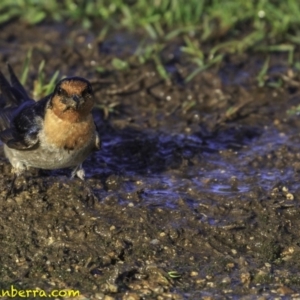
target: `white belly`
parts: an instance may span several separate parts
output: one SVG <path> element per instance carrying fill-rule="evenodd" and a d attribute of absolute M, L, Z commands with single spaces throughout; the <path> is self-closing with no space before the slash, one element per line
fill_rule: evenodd
<path fill-rule="evenodd" d="M 95 144 L 95 140 L 92 140 L 83 147 L 79 149 L 71 150 L 60 149 L 47 146 L 42 143 L 35 149 L 27 150 L 20 150 L 12 149 L 4 145 L 4 151 L 6 156 L 12 164 L 14 168 L 19 169 L 23 169 L 29 167 L 39 168 L 44 169 L 57 169 L 61 168 L 74 167 L 82 163 L 87 157 L 91 152 Z"/>

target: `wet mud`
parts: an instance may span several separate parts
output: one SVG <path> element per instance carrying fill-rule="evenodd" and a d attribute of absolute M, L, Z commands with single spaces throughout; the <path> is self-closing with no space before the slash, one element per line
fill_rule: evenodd
<path fill-rule="evenodd" d="M 69 178 L 70 170 L 45 171 L 30 170 L 16 181 L 14 195 L 5 199 L 12 178 L 10 165 L 1 153 L 0 168 L 0 212 L 0 289 L 7 289 L 13 284 L 21 289 L 75 289 L 81 291 L 81 299 L 208 299 L 255 299 L 259 297 L 296 297 L 300 291 L 299 203 L 300 155 L 299 115 L 295 112 L 300 100 L 298 92 L 299 75 L 281 62 L 280 56 L 275 54 L 271 61 L 274 66 L 267 82 L 282 80 L 282 86 L 258 88 L 255 75 L 263 62 L 263 58 L 250 56 L 228 57 L 228 62 L 200 74 L 190 83 L 184 84 L 184 79 L 194 66 L 185 58 L 178 55 L 178 45 L 171 45 L 162 56 L 170 76 L 170 82 L 160 80 L 154 65 L 148 63 L 142 66 L 132 65 L 129 70 L 120 72 L 112 71 L 111 62 L 114 57 L 124 58 L 133 52 L 138 43 L 136 39 L 120 39 L 120 34 L 111 34 L 105 41 L 98 41 L 96 30 L 88 32 L 71 26 L 45 24 L 24 29 L 24 24 L 13 22 L 2 26 L 0 33 L 0 49 L 1 71 L 5 72 L 5 62 L 9 61 L 19 75 L 27 50 L 33 47 L 33 60 L 27 87 L 31 90 L 40 60 L 46 59 L 46 73 L 49 77 L 58 69 L 62 75 L 76 75 L 85 77 L 93 82 L 98 106 L 95 110 L 95 117 L 102 139 L 102 150 L 90 156 L 84 165 L 87 175 L 86 181 Z M 119 94 L 116 90 L 131 83 L 129 89 Z M 96 66 L 106 67 L 106 72 L 96 72 Z"/>

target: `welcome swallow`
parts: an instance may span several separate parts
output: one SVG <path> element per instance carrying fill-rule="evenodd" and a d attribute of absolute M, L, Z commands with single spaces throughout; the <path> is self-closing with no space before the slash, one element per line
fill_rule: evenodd
<path fill-rule="evenodd" d="M 29 167 L 52 170 L 63 168 L 73 168 L 72 177 L 77 176 L 84 180 L 85 173 L 82 167 L 82 163 L 92 151 L 100 149 L 100 139 L 91 113 L 94 103 L 93 91 L 90 83 L 86 79 L 78 77 L 71 77 L 63 79 L 57 83 L 53 93 L 38 101 L 35 101 L 30 98 L 11 68 L 8 64 L 11 84 L 7 81 L 0 71 L 0 88 L 1 92 L 0 101 L 0 139 L 4 144 L 4 152 L 13 167 L 13 171 L 16 175 L 20 175 Z"/>

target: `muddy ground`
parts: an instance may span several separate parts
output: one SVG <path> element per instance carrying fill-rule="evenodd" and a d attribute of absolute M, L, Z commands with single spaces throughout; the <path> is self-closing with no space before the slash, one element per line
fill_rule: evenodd
<path fill-rule="evenodd" d="M 111 33 L 105 41 L 96 41 L 96 30 L 87 32 L 70 25 L 43 24 L 36 27 L 27 27 L 17 21 L 2 25 L 0 32 L 0 49 L 1 71 L 6 72 L 5 62 L 9 61 L 19 75 L 28 49 L 33 48 L 33 58 L 27 88 L 31 89 L 40 61 L 46 58 L 46 72 L 49 77 L 58 69 L 62 75 L 76 75 L 86 77 L 94 83 L 98 107 L 118 103 L 106 119 L 103 110 L 95 109 L 95 117 L 103 142 L 102 150 L 92 155 L 85 163 L 87 181 L 69 180 L 70 170 L 40 171 L 33 170 L 17 180 L 14 195 L 4 200 L 12 178 L 10 164 L 2 157 L 0 163 L 1 209 L 0 228 L 0 288 L 6 289 L 13 285 L 21 289 L 78 289 L 81 293 L 81 299 L 241 299 L 299 296 L 300 290 L 300 212 L 299 208 L 300 176 L 300 121 L 295 109 L 300 102 L 298 74 L 284 65 L 284 57 L 274 53 L 268 83 L 283 81 L 280 88 L 258 88 L 255 76 L 265 59 L 257 55 L 228 56 L 225 63 L 198 75 L 191 83 L 184 84 L 183 79 L 194 67 L 185 57 L 180 56 L 178 49 L 180 43 L 171 45 L 161 54 L 170 76 L 170 83 L 160 80 L 152 63 L 141 66 L 133 63 L 129 71 L 119 72 L 111 71 L 110 63 L 113 57 L 123 58 L 133 53 L 139 39 L 122 33 Z M 130 83 L 134 83 L 122 94 L 115 94 L 117 88 L 125 87 Z M 106 67 L 108 71 L 100 73 L 94 70 L 96 66 Z"/>

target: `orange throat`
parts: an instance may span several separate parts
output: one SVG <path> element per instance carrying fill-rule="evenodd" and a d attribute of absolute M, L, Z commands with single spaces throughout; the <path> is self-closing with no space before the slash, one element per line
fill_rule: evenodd
<path fill-rule="evenodd" d="M 64 149 L 70 150 L 74 150 L 79 149 L 85 146 L 93 137 L 95 133 L 95 126 L 92 115 L 82 116 L 79 112 L 70 110 L 66 111 L 65 112 L 49 108 L 46 111 L 44 122 L 44 130 L 45 140 L 49 145 Z"/>

